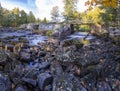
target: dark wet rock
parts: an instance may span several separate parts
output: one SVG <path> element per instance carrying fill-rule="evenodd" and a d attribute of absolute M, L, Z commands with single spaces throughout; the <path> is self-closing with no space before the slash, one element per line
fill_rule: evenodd
<path fill-rule="evenodd" d="M 8 58 L 4 50 L 0 49 L 0 65 L 5 65 L 7 61 Z"/>
<path fill-rule="evenodd" d="M 95 91 L 112 91 L 112 90 L 109 84 L 103 81 L 99 82 L 97 84 L 97 90 Z"/>
<path fill-rule="evenodd" d="M 17 85 L 14 91 L 28 91 L 27 88 L 22 85 L 18 85 L 18 87 Z"/>
<path fill-rule="evenodd" d="M 50 67 L 50 62 L 42 62 L 40 65 L 39 70 L 46 69 Z"/>
<path fill-rule="evenodd" d="M 23 69 L 24 70 L 25 69 L 21 66 L 16 64 L 16 67 L 12 70 L 14 71 L 11 71 L 9 75 L 11 80 L 15 85 L 21 82 L 21 79 L 24 73 Z"/>
<path fill-rule="evenodd" d="M 39 54 L 40 57 L 45 57 L 46 56 L 46 52 L 45 51 L 41 51 Z"/>
<path fill-rule="evenodd" d="M 56 75 L 59 76 L 63 73 L 63 70 L 61 65 L 57 62 L 53 62 L 50 68 L 51 68 L 51 72 Z"/>
<path fill-rule="evenodd" d="M 79 65 L 83 66 L 94 65 L 99 63 L 99 57 L 100 59 L 99 54 L 100 53 L 96 54 L 97 51 L 96 50 L 94 51 L 93 49 L 93 51 L 86 48 L 85 49 L 81 48 L 83 49 L 76 49 L 76 45 L 75 47 L 73 46 L 69 46 L 71 47 L 67 47 L 65 50 L 63 46 L 62 50 L 61 48 L 60 51 L 61 49 L 60 54 L 57 55 L 57 59 L 62 62 L 64 63 L 65 62 L 77 63 Z"/>
<path fill-rule="evenodd" d="M 97 76 L 96 72 L 90 72 L 92 73 L 84 74 L 84 77 L 80 79 L 84 82 L 85 86 L 86 84 L 86 89 L 89 91 L 94 91 L 95 86 L 96 86 L 97 77 L 96 74 Z M 82 73 L 81 72 L 81 74 L 82 74 Z"/>
<path fill-rule="evenodd" d="M 115 61 L 111 61 L 107 60 L 107 62 L 106 60 L 102 66 L 101 71 L 101 76 L 104 77 L 112 77 L 110 76 L 114 77 L 118 78 L 118 77 L 120 73 L 117 71 L 120 70 L 120 68 L 119 64 Z M 116 73 L 117 73 L 117 74 L 116 75 Z"/>
<path fill-rule="evenodd" d="M 22 78 L 23 81 L 34 86 L 36 86 L 37 83 L 36 80 L 35 80 L 28 78 L 24 78 L 26 77 Z"/>
<path fill-rule="evenodd" d="M 120 81 L 118 79 L 110 78 L 106 78 L 106 81 L 110 86 L 112 90 L 113 91 L 119 91 L 120 89 Z"/>
<path fill-rule="evenodd" d="M 63 47 L 61 47 L 58 49 L 57 60 L 64 62 L 73 62 L 76 61 L 72 59 L 74 59 L 73 56 L 74 52 L 76 49 L 76 47 L 74 46 L 70 46 L 65 48 Z"/>
<path fill-rule="evenodd" d="M 44 91 L 52 91 L 52 85 L 48 85 L 47 87 L 46 85 Z"/>
<path fill-rule="evenodd" d="M 24 62 L 30 62 L 31 61 L 31 57 L 30 53 L 25 51 L 21 51 L 19 55 L 20 60 Z"/>
<path fill-rule="evenodd" d="M 0 68 L 5 75 L 0 76 L 0 86 L 1 91 L 5 91 L 3 90 L 9 87 L 5 87 L 9 85 L 11 89 L 11 83 L 7 80 L 10 76 L 10 80 L 12 83 L 12 89 L 13 87 L 15 91 L 28 91 L 27 87 L 31 91 L 120 91 L 120 60 L 119 62 L 120 56 L 120 49 L 119 45 L 114 42 L 114 41 L 110 39 L 106 39 L 99 37 L 96 39 L 91 40 L 89 45 L 84 45 L 79 42 L 79 40 L 70 40 L 64 39 L 62 42 L 62 38 L 60 41 L 53 42 L 51 42 L 55 40 L 48 41 L 44 43 L 36 46 L 32 45 L 24 44 L 26 43 L 24 40 L 25 36 L 24 35 L 19 37 L 12 35 L 14 36 L 7 37 L 2 40 L 3 44 L 3 48 L 5 48 L 5 45 L 8 45 L 6 49 L 8 49 L 6 51 L 0 50 Z M 12 52 L 13 47 L 21 42 L 25 42 L 24 43 L 23 47 L 21 47 L 21 51 L 16 54 Z M 28 38 L 30 36 L 34 37 L 34 35 L 33 34 L 29 34 Z M 65 34 L 61 34 L 61 38 Z M 17 31 L 20 32 L 26 32 L 24 31 Z M 9 91 L 11 90 L 6 90 Z"/>
<path fill-rule="evenodd" d="M 11 83 L 8 77 L 9 76 L 6 76 L 1 73 L 0 74 L 0 91 L 11 91 Z"/>
<path fill-rule="evenodd" d="M 44 91 L 45 87 L 46 86 L 50 84 L 52 84 L 53 80 L 53 78 L 51 74 L 47 73 L 42 73 L 38 75 L 38 85 L 40 89 L 40 90 Z"/>
<path fill-rule="evenodd" d="M 70 75 L 68 74 L 60 74 L 62 75 L 58 77 L 58 75 L 55 79 L 54 77 L 53 86 L 53 91 L 87 91 L 81 84 L 79 80 L 71 74 Z"/>

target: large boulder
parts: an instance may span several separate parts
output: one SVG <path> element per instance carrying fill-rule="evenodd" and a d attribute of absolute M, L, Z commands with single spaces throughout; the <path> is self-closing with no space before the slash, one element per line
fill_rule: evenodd
<path fill-rule="evenodd" d="M 22 24 L 22 26 L 21 24 L 19 28 L 23 29 L 27 28 L 27 24 Z"/>
<path fill-rule="evenodd" d="M 40 90 L 44 91 L 45 87 L 52 84 L 53 78 L 51 74 L 47 73 L 42 73 L 38 75 L 38 85 L 40 89 Z"/>
<path fill-rule="evenodd" d="M 29 29 L 33 30 L 34 29 L 38 29 L 38 26 L 40 25 L 31 23 L 27 25 L 27 29 Z"/>
<path fill-rule="evenodd" d="M 74 32 L 74 28 L 73 24 L 67 24 L 69 25 L 65 25 L 65 26 L 60 28 L 59 30 L 54 32 L 53 35 L 53 37 L 57 37 L 58 38 L 63 39 L 67 36 L 73 33 Z"/>
<path fill-rule="evenodd" d="M 51 91 L 87 91 L 81 84 L 79 80 L 74 76 L 72 74 L 68 75 L 70 74 L 61 74 L 61 76 L 56 76 L 58 77 L 54 78 L 53 85 L 53 90 Z"/>
<path fill-rule="evenodd" d="M 0 49 L 0 65 L 5 65 L 7 62 L 8 57 L 7 56 L 4 50 Z"/>
<path fill-rule="evenodd" d="M 103 81 L 99 82 L 97 84 L 97 90 L 95 91 L 112 91 L 112 90 L 109 84 Z"/>
<path fill-rule="evenodd" d="M 23 62 L 30 62 L 31 60 L 31 55 L 29 50 L 21 50 L 19 54 L 19 59 Z"/>
<path fill-rule="evenodd" d="M 11 83 L 8 77 L 1 73 L 0 74 L 0 91 L 11 91 Z"/>
<path fill-rule="evenodd" d="M 20 85 L 16 86 L 16 87 L 14 91 L 29 91 L 26 89 L 27 88 L 21 85 Z"/>

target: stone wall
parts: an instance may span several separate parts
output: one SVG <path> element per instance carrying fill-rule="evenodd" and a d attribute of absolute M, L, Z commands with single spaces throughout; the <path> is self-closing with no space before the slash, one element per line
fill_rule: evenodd
<path fill-rule="evenodd" d="M 38 29 L 39 30 L 58 30 L 60 28 L 61 24 L 49 23 L 40 23 Z"/>
<path fill-rule="evenodd" d="M 24 28 L 28 29 L 32 29 L 33 31 L 33 29 L 42 30 L 59 30 L 62 24 L 50 23 L 43 23 L 37 24 L 32 23 L 28 24 L 23 24 L 19 27 L 21 28 L 25 29 Z"/>

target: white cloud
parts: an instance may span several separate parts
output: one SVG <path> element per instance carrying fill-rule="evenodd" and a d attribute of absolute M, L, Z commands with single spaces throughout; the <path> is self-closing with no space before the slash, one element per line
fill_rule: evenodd
<path fill-rule="evenodd" d="M 52 9 L 52 7 L 57 6 L 59 7 L 59 11 L 62 12 L 63 12 L 63 9 L 64 5 L 62 1 L 63 0 L 36 0 L 35 3 L 36 4 L 38 13 L 37 12 L 36 16 L 42 19 L 45 17 L 47 17 L 47 19 L 50 19 L 51 17 L 50 13 Z M 78 5 L 77 3 L 77 7 L 78 11 L 82 12 L 86 10 L 88 8 L 84 6 L 85 1 L 88 1 L 86 0 L 79 0 Z"/>
<path fill-rule="evenodd" d="M 29 9 L 25 7 L 24 3 L 23 5 L 17 3 L 13 3 L 6 1 L 2 2 L 1 3 L 2 7 L 6 8 L 10 10 L 14 9 L 15 7 L 19 7 L 20 10 L 25 10 L 28 14 L 29 10 Z"/>
<path fill-rule="evenodd" d="M 45 16 L 48 20 L 49 19 L 51 18 L 51 14 L 50 14 L 52 9 L 54 6 L 58 6 L 59 8 L 60 13 L 64 11 L 63 10 L 64 5 L 62 1 L 64 0 L 38 0 L 32 1 L 34 0 L 28 0 L 28 5 L 27 5 L 23 3 L 17 2 L 12 2 L 7 0 L 5 1 L 6 0 L 1 0 L 1 3 L 2 7 L 6 8 L 10 10 L 11 10 L 15 7 L 19 7 L 20 10 L 23 10 L 21 9 L 25 10 L 25 12 L 29 13 L 27 12 L 32 11 L 36 17 L 40 17 L 38 18 L 43 19 Z M 78 4 L 77 5 L 78 11 L 82 11 L 86 10 L 86 6 L 85 8 L 84 4 L 86 0 L 79 0 Z M 35 2 L 35 4 L 37 8 L 37 9 L 31 6 L 32 5 L 34 4 Z M 29 7 L 30 6 L 32 7 Z"/>
<path fill-rule="evenodd" d="M 58 6 L 59 7 L 59 11 L 62 12 L 63 10 L 63 5 L 62 0 L 36 0 L 36 3 L 35 1 L 38 11 L 38 12 L 37 16 L 43 19 L 45 17 L 48 19 L 52 18 L 51 17 L 50 12 L 51 14 L 51 11 L 54 6 Z"/>

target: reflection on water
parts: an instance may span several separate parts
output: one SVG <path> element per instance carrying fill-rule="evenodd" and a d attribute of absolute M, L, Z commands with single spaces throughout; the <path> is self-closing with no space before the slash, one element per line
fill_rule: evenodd
<path fill-rule="evenodd" d="M 38 45 L 40 43 L 46 41 L 44 40 L 48 40 L 48 37 L 47 36 L 43 36 L 35 34 L 36 35 L 29 35 L 25 37 L 29 40 L 29 44 L 32 45 Z"/>
<path fill-rule="evenodd" d="M 67 37 L 69 38 L 73 38 L 77 39 L 78 38 L 79 39 L 87 37 L 85 38 L 89 40 L 91 39 L 94 39 L 96 37 L 90 34 L 86 37 L 86 35 L 89 33 L 85 32 L 78 32 L 73 34 Z"/>
<path fill-rule="evenodd" d="M 30 31 L 26 31 L 22 30 L 24 31 L 18 31 L 6 32 L 0 33 L 0 38 L 4 38 L 8 37 L 17 36 L 15 37 L 25 36 L 29 34 L 31 34 L 31 32 Z"/>

